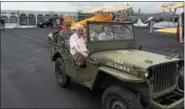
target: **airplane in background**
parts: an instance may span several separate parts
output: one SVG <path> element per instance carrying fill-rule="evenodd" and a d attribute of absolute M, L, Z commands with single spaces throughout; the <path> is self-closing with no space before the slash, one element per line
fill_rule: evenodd
<path fill-rule="evenodd" d="M 179 2 L 181 3 L 166 4 L 160 5 L 157 6 L 158 9 L 164 9 L 162 10 L 168 9 L 169 11 L 169 20 L 165 21 L 164 21 L 157 23 L 154 24 L 154 28 L 167 28 L 176 27 L 177 26 L 177 22 L 178 16 L 176 14 L 177 9 L 182 8 L 183 8 L 184 5 L 183 2 Z"/>
<path fill-rule="evenodd" d="M 148 23 L 143 23 L 140 18 L 138 18 L 136 23 L 133 25 L 136 27 L 148 27 Z M 149 21 L 149 20 L 148 19 L 148 21 Z"/>
<path fill-rule="evenodd" d="M 103 8 L 88 10 L 81 12 L 82 13 L 90 13 L 94 14 L 94 16 L 80 21 L 76 22 L 75 21 L 73 18 L 68 16 L 64 17 L 64 21 L 69 20 L 67 21 L 71 21 L 72 27 L 70 28 L 74 29 L 76 24 L 80 24 L 84 26 L 86 25 L 86 21 L 113 21 L 114 19 L 114 15 L 111 13 L 116 12 L 132 9 L 134 7 L 130 6 L 120 6 L 122 7 L 114 8 Z M 123 20 L 123 17 L 122 18 Z"/>
<path fill-rule="evenodd" d="M 176 27 L 166 28 L 159 29 L 155 30 L 156 32 L 163 33 L 172 34 L 176 34 L 176 39 L 183 47 L 184 45 L 184 12 L 182 12 L 179 17 L 178 19 L 177 26 Z M 184 3 L 176 3 L 170 6 L 166 7 L 163 5 L 163 8 L 174 9 L 174 13 L 175 13 L 177 9 L 182 8 L 184 8 Z"/>

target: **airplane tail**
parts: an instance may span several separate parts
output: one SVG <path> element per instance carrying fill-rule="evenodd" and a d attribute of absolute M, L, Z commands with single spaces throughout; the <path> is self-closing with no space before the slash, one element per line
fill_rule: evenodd
<path fill-rule="evenodd" d="M 134 24 L 134 26 L 139 26 L 144 27 L 148 26 L 148 24 L 144 24 L 139 17 L 137 20 L 137 23 Z"/>
<path fill-rule="evenodd" d="M 137 21 L 138 24 L 143 24 L 140 18 L 138 18 Z"/>

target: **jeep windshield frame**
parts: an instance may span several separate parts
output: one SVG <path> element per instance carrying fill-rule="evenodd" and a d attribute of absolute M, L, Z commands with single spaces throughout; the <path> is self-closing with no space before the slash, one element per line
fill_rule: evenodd
<path fill-rule="evenodd" d="M 136 47 L 135 40 L 134 27 L 133 22 L 128 21 L 120 22 L 108 22 L 92 21 L 87 21 L 86 24 L 86 32 L 87 36 L 86 34 L 87 40 L 87 47 L 90 53 L 98 51 L 110 50 L 127 49 L 135 49 Z M 127 39 L 123 39 L 115 40 L 114 33 L 113 36 L 113 40 L 91 40 L 90 31 L 91 28 L 89 27 L 92 25 L 109 25 L 113 26 L 118 25 L 122 26 L 128 29 L 129 29 L 132 34 L 132 37 L 134 38 Z M 130 30 L 128 26 L 128 24 L 131 28 Z"/>

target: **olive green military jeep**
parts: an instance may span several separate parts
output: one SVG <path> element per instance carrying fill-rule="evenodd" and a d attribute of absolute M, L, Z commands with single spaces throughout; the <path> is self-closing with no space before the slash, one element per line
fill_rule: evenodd
<path fill-rule="evenodd" d="M 157 54 L 145 51 L 143 51 L 140 47 L 136 47 L 133 23 L 124 21 L 124 23 L 114 22 L 100 22 L 96 21 L 92 22 L 88 21 L 86 26 L 87 40 L 87 47 L 89 51 L 89 55 L 86 62 L 84 66 L 77 65 L 74 60 L 72 55 L 70 53 L 69 46 L 62 46 L 58 44 L 53 44 L 52 52 L 51 57 L 55 64 L 55 73 L 57 82 L 60 86 L 64 88 L 69 85 L 72 78 L 78 83 L 92 90 L 104 89 L 104 92 L 102 96 L 102 108 L 105 109 L 121 108 L 128 109 L 147 109 L 152 108 L 163 109 L 170 108 L 168 109 L 184 108 L 184 90 L 180 89 L 178 85 L 179 77 L 180 73 L 179 72 L 184 65 L 184 61 L 178 58 Z M 89 35 L 93 32 L 98 35 L 92 37 Z M 103 38 L 99 38 L 100 33 Z"/>

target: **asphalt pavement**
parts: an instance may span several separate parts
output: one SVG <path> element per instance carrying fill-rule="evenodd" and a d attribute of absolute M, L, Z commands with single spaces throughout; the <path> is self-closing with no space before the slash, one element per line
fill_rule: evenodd
<path fill-rule="evenodd" d="M 54 72 L 54 64 L 50 58 L 50 50 L 51 46 L 47 42 L 47 35 L 56 30 L 47 28 L 43 29 L 36 28 L 34 29 L 11 29 L 1 32 L 1 108 L 100 108 L 101 93 L 93 93 L 86 88 L 82 86 L 75 83 L 72 83 L 69 88 L 65 89 L 60 88 L 57 84 L 55 79 Z M 157 34 L 159 33 L 149 34 L 149 29 L 136 29 L 135 34 L 137 45 L 143 44 L 143 49 L 153 52 L 168 55 L 172 53 L 176 53 L 183 54 L 185 50 L 175 41 L 175 35 Z"/>

